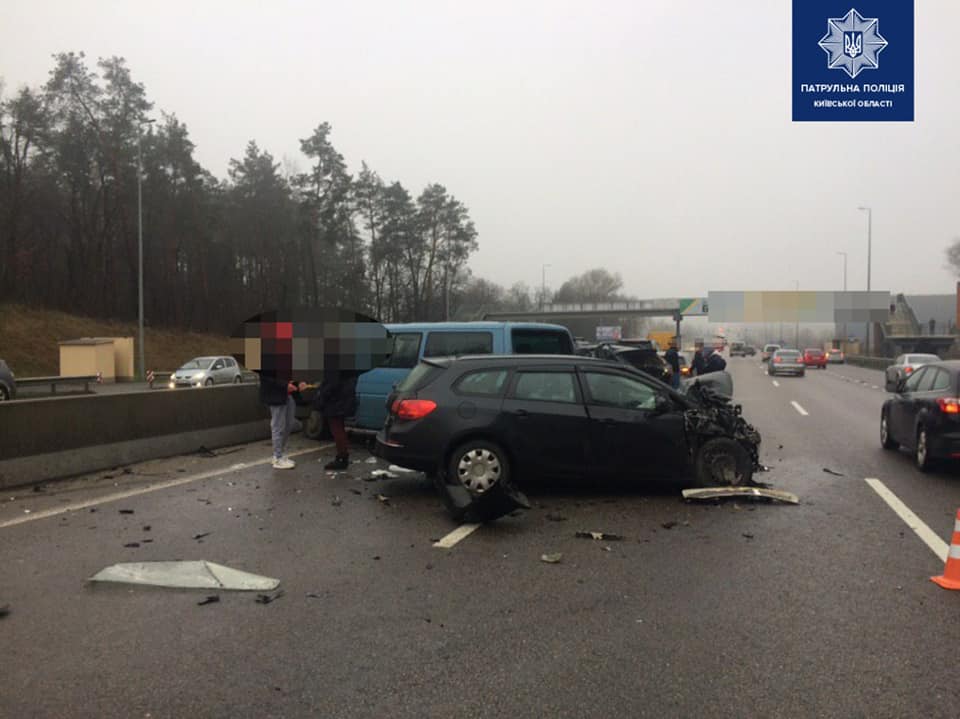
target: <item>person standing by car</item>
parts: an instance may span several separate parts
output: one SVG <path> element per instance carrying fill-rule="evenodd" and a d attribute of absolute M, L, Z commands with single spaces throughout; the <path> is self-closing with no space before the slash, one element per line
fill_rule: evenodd
<path fill-rule="evenodd" d="M 697 348 L 694 352 L 691 367 L 691 375 L 699 376 L 706 373 L 706 359 L 704 355 L 705 350 L 702 348 Z"/>
<path fill-rule="evenodd" d="M 665 353 L 664 358 L 667 362 L 672 370 L 671 381 L 671 386 L 675 389 L 679 387 L 680 379 L 680 363 L 679 354 L 677 348 L 677 344 L 675 339 L 671 339 L 669 343 L 669 347 Z"/>
<path fill-rule="evenodd" d="M 292 430 L 296 422 L 295 413 L 295 396 L 307 386 L 301 381 L 298 386 L 291 381 L 285 382 L 262 372 L 260 379 L 259 395 L 262 403 L 268 406 L 271 416 L 271 431 L 273 450 L 272 468 L 277 469 L 293 469 L 297 465 L 293 460 L 286 456 L 286 447 Z"/>
<path fill-rule="evenodd" d="M 726 362 L 720 354 L 720 353 L 711 348 L 706 351 L 706 359 L 703 374 L 722 371 L 726 368 Z"/>
<path fill-rule="evenodd" d="M 324 465 L 326 470 L 343 470 L 349 468 L 349 443 L 345 427 L 345 419 L 355 415 L 357 410 L 356 385 L 356 376 L 337 373 L 331 373 L 325 377 L 318 390 L 314 402 L 314 409 L 319 411 L 333 436 L 336 447 L 336 458 Z"/>

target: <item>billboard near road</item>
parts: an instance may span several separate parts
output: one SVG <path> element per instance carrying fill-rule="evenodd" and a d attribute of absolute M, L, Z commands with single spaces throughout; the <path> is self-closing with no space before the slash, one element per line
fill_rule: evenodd
<path fill-rule="evenodd" d="M 753 322 L 757 323 L 778 322 L 829 323 L 882 322 L 888 319 L 891 296 L 889 291 L 852 291 L 848 292 L 818 291 L 710 291 L 708 297 L 710 322 Z"/>

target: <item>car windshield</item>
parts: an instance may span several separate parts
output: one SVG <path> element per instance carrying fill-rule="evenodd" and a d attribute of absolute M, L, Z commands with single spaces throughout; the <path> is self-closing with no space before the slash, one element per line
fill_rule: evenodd
<path fill-rule="evenodd" d="M 787 360 L 794 360 L 799 358 L 800 354 L 798 351 L 777 351 L 776 354 L 777 357 Z"/>
<path fill-rule="evenodd" d="M 927 354 L 914 354 L 907 356 L 906 361 L 907 364 L 920 364 L 936 362 L 940 361 L 940 359 L 937 355 Z"/>
<path fill-rule="evenodd" d="M 198 357 L 200 358 L 195 358 L 189 361 L 180 367 L 180 370 L 203 370 L 208 369 L 214 360 L 214 358 L 208 357 Z"/>
<path fill-rule="evenodd" d="M 779 349 L 779 345 L 767 345 L 763 348 L 765 352 L 773 352 Z"/>
<path fill-rule="evenodd" d="M 816 356 L 821 356 L 823 355 L 823 351 L 818 349 L 808 349 L 804 351 L 809 355 Z"/>

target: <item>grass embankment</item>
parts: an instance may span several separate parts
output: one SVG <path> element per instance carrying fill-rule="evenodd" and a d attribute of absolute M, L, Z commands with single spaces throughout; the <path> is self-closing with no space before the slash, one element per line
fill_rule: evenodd
<path fill-rule="evenodd" d="M 59 375 L 59 342 L 84 337 L 133 337 L 135 342 L 138 335 L 137 323 L 111 321 L 73 315 L 61 312 L 11 304 L 0 304 L 0 358 L 4 359 L 18 377 Z M 157 371 L 172 371 L 192 357 L 200 355 L 229 354 L 229 338 L 225 336 L 192 332 L 167 328 L 145 327 L 145 368 Z"/>

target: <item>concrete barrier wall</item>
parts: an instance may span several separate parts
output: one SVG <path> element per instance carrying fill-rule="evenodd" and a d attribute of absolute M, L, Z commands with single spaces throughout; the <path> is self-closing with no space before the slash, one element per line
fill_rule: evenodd
<path fill-rule="evenodd" d="M 199 389 L 156 392 L 141 392 L 12 401 L 0 404 L 0 488 L 4 488 L 95 471 L 128 463 L 193 451 L 202 446 L 211 448 L 269 437 L 269 412 L 258 400 L 258 387 L 249 385 L 231 385 Z"/>
<path fill-rule="evenodd" d="M 893 364 L 893 359 L 889 358 L 883 358 L 863 356 L 849 355 L 845 358 L 849 364 L 872 369 L 883 370 L 887 367 Z"/>

